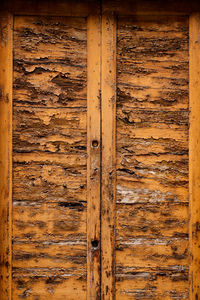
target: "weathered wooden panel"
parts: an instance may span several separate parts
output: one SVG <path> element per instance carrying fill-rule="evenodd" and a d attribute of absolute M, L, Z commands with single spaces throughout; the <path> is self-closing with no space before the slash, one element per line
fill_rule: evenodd
<path fill-rule="evenodd" d="M 16 231 L 15 238 L 17 240 L 23 240 L 27 239 L 30 241 L 35 240 L 44 242 L 47 239 L 52 238 L 57 241 L 64 239 L 68 239 L 73 241 L 77 241 L 82 238 L 85 239 L 86 225 L 86 215 L 84 211 L 86 210 L 86 205 L 81 202 L 61 202 L 55 203 L 40 201 L 23 201 L 19 200 L 13 202 L 16 217 L 13 224 L 13 229 L 15 233 Z"/>
<path fill-rule="evenodd" d="M 87 104 L 86 95 L 86 36 L 87 30 L 86 20 L 81 18 L 33 17 L 16 17 L 14 25 L 14 96 L 13 119 L 13 282 L 13 299 L 27 298 L 32 299 L 65 299 L 69 297 L 76 300 L 81 294 L 81 299 L 86 299 L 86 239 L 86 161 L 87 157 L 86 148 L 86 108 Z"/>
<path fill-rule="evenodd" d="M 11 287 L 12 269 L 11 265 L 12 261 L 12 240 L 11 236 L 12 232 L 12 218 L 11 220 L 12 212 L 12 79 L 13 57 L 12 49 L 13 43 L 13 17 L 5 12 L 4 16 L 0 16 L 0 146 L 0 218 L 0 289 L 0 299 L 4 299 L 11 300 Z"/>
<path fill-rule="evenodd" d="M 130 239 L 139 237 L 146 238 L 157 238 L 170 237 L 175 238 L 188 237 L 188 204 L 186 203 L 178 204 L 180 203 L 170 203 L 166 202 L 162 204 L 162 210 L 159 203 L 137 203 L 133 205 L 133 203 L 128 205 L 127 203 L 123 204 L 117 204 L 117 225 L 118 229 L 121 233 L 121 238 L 129 240 Z"/>
<path fill-rule="evenodd" d="M 45 239 L 44 241 L 31 241 L 28 239 L 21 240 L 15 239 L 15 242 L 13 252 L 13 267 L 20 268 L 24 267 L 25 263 L 27 268 L 31 267 L 32 268 L 56 268 L 76 268 L 85 269 L 86 258 L 85 251 L 85 242 L 81 242 L 79 235 L 76 240 L 69 240 L 69 238 L 63 238 L 63 240 L 55 240 L 50 235 L 49 239 Z"/>
<path fill-rule="evenodd" d="M 116 299 L 188 299 L 188 111 L 188 20 L 179 18 L 163 18 L 139 20 L 129 18 L 119 18 L 118 22 L 117 61 L 117 179 L 117 210 L 116 239 Z"/>
<path fill-rule="evenodd" d="M 15 20 L 15 33 L 14 40 L 15 46 L 14 53 L 15 57 L 14 66 L 14 99 L 15 105 L 34 105 L 52 107 L 64 106 L 73 107 L 86 106 L 86 20 L 81 18 L 71 18 L 39 17 L 17 17 Z"/>
<path fill-rule="evenodd" d="M 121 267 L 119 270 L 120 274 L 116 276 L 116 288 L 119 292 L 120 289 L 120 294 L 117 295 L 116 299 L 124 300 L 135 299 L 139 300 L 148 299 L 163 299 L 167 300 L 174 299 L 188 299 L 188 290 L 185 285 L 185 281 L 188 277 L 188 268 L 178 265 L 170 267 L 166 267 L 144 268 L 131 268 L 124 270 Z M 174 285 L 176 285 L 176 289 L 174 289 Z"/>
<path fill-rule="evenodd" d="M 86 160 L 84 164 L 85 157 L 80 155 L 60 155 L 56 157 L 56 155 L 38 154 L 32 155 L 33 153 L 14 155 L 14 162 L 13 166 L 14 172 L 14 181 L 16 184 L 14 188 L 13 201 L 46 201 L 55 202 L 55 201 L 64 203 L 74 202 L 76 203 L 80 201 L 84 203 L 86 200 Z"/>
<path fill-rule="evenodd" d="M 70 269 L 61 268 L 63 269 L 53 268 L 49 269 L 45 268 L 41 268 L 17 269 L 17 271 L 14 267 L 14 280 L 13 291 L 14 289 L 13 298 L 16 299 L 23 299 L 38 300 L 40 299 L 45 300 L 48 298 L 55 300 L 59 299 L 63 300 L 68 299 L 72 300 L 81 299 L 85 299 L 86 288 L 85 285 L 86 278 L 84 273 L 80 274 L 82 270 L 79 269 L 79 275 L 74 269 Z"/>
<path fill-rule="evenodd" d="M 86 148 L 86 142 L 84 137 L 86 136 L 86 108 L 63 108 L 59 110 L 56 108 L 50 108 L 46 109 L 38 107 L 27 107 L 21 106 L 19 107 L 15 107 L 15 113 L 13 121 L 13 134 L 14 138 L 13 143 L 15 149 L 15 153 L 26 153 L 34 151 L 42 151 L 50 153 L 55 153 L 64 154 L 62 153 L 75 154 L 80 153 L 85 154 Z"/>

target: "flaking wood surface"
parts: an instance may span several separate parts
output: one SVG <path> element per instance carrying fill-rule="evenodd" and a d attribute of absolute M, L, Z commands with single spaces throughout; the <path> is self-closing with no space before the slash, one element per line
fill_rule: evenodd
<path fill-rule="evenodd" d="M 188 19 L 165 18 L 161 19 L 140 21 L 128 18 L 119 18 L 118 22 L 117 43 L 117 187 L 116 230 L 116 299 L 188 299 L 188 156 Z"/>
<path fill-rule="evenodd" d="M 13 299 L 32 299 L 36 300 L 47 299 L 86 299 L 86 207 L 86 108 L 87 104 L 86 95 L 86 32 L 86 20 L 82 18 L 38 17 L 15 17 L 14 26 L 14 68 L 13 145 Z"/>
<path fill-rule="evenodd" d="M 11 300 L 11 285 L 12 269 L 11 265 L 12 261 L 12 243 L 11 239 L 12 229 L 12 156 L 12 80 L 13 58 L 12 52 L 13 40 L 13 20 L 12 16 L 6 13 L 4 16 L 0 16 L 0 146 L 0 209 L 0 280 L 0 299 L 4 299 Z"/>

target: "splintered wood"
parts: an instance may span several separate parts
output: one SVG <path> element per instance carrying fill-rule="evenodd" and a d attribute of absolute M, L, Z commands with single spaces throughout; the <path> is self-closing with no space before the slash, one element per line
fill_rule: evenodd
<path fill-rule="evenodd" d="M 171 19 L 166 17 L 161 20 L 153 21 L 149 20 L 139 21 L 128 18 L 119 18 L 118 27 L 117 56 L 117 165 L 116 252 L 116 299 L 188 299 L 188 173 L 188 19 Z"/>
<path fill-rule="evenodd" d="M 37 300 L 48 299 L 86 299 L 86 160 L 86 108 L 87 104 L 86 93 L 86 73 L 87 49 L 86 38 L 86 19 L 76 18 L 32 17 L 16 17 L 14 24 L 14 60 L 13 155 L 13 293 L 13 299 L 20 299 L 25 298 Z"/>

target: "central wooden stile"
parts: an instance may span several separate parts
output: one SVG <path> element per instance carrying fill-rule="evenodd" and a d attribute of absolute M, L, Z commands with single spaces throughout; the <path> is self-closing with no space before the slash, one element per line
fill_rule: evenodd
<path fill-rule="evenodd" d="M 88 17 L 88 51 L 88 65 L 87 104 L 87 174 L 87 299 L 100 299 L 100 209 L 101 193 L 100 189 L 101 165 L 101 143 L 100 145 L 101 133 L 101 87 L 100 85 L 101 81 L 100 75 L 101 67 L 101 39 L 100 16 L 95 15 Z"/>
<path fill-rule="evenodd" d="M 87 211 L 87 245 L 88 249 L 87 256 L 87 299 L 113 299 L 114 295 L 114 244 L 115 200 L 115 182 L 116 178 L 115 163 L 115 130 L 116 90 L 116 23 L 114 15 L 103 14 L 102 17 L 96 15 L 88 17 L 88 77 L 87 100 L 87 147 L 88 151 L 87 170 L 87 202 L 88 206 Z"/>

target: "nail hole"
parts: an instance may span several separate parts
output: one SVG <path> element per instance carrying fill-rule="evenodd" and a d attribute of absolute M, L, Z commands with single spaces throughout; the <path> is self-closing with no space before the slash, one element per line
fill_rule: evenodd
<path fill-rule="evenodd" d="M 98 240 L 92 240 L 91 243 L 93 248 L 97 249 L 99 245 L 99 244 Z"/>
<path fill-rule="evenodd" d="M 93 140 L 92 142 L 92 146 L 95 148 L 99 147 L 98 146 L 98 141 L 97 140 Z"/>

